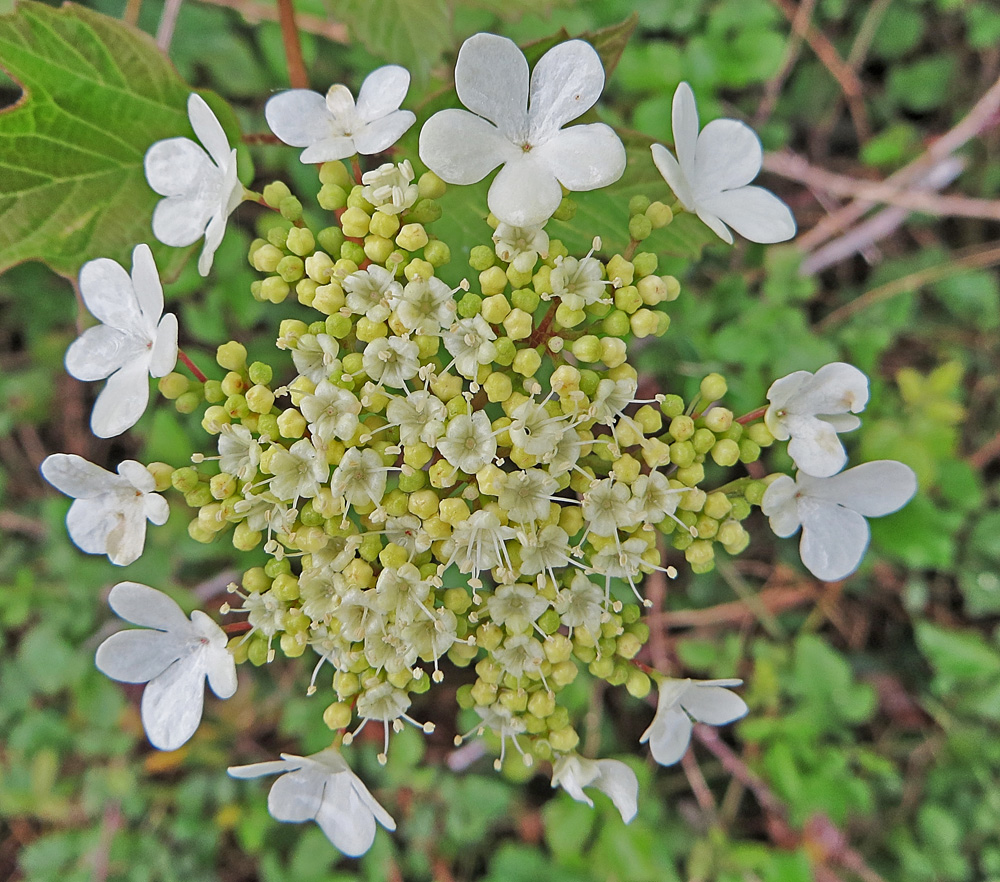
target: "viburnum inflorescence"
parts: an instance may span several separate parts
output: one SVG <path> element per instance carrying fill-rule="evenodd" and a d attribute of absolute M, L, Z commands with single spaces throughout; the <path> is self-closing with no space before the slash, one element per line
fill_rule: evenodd
<path fill-rule="evenodd" d="M 329 224 L 315 230 L 286 185 L 276 181 L 250 197 L 282 214 L 250 248 L 248 261 L 261 275 L 248 294 L 271 305 L 297 301 L 295 316 L 274 321 L 272 360 L 250 362 L 244 345 L 230 340 L 216 350 L 221 377 L 194 382 L 174 371 L 161 378 L 158 389 L 184 413 L 198 411 L 212 447 L 189 464 L 154 463 L 123 506 L 123 530 L 159 517 L 135 506 L 141 494 L 173 488 L 196 513 L 187 527 L 192 538 L 266 556 L 264 565 L 247 568 L 223 612 L 246 618 L 227 646 L 235 662 L 261 666 L 283 656 L 309 659 L 311 694 L 330 683 L 323 716 L 337 743 L 319 754 L 235 769 L 239 777 L 283 772 L 270 793 L 279 820 L 316 820 L 332 840 L 353 855 L 369 847 L 378 822 L 391 829 L 393 821 L 349 770 L 338 751 L 370 724 L 382 728 L 381 762 L 392 748 L 390 734 L 408 724 L 432 731 L 414 707 L 415 697 L 465 667 L 456 700 L 480 720 L 468 736 L 489 732 L 499 740 L 500 761 L 550 762 L 556 783 L 580 800 L 589 785 L 610 793 L 626 821 L 635 814 L 634 777 L 622 764 L 579 757 L 580 734 L 560 697 L 583 669 L 641 699 L 659 685 L 660 711 L 645 736 L 662 762 L 676 762 L 686 749 L 692 719 L 721 725 L 746 712 L 730 681 L 669 680 L 635 661 L 650 632 L 643 620 L 645 574 L 710 571 L 718 549 L 737 555 L 750 543 L 743 522 L 762 502 L 780 536 L 805 528 L 803 561 L 812 568 L 846 523 L 851 547 L 819 576 L 859 561 L 864 547 L 857 520 L 900 506 L 914 489 L 899 464 L 891 503 L 849 499 L 857 481 L 829 477 L 842 452 L 835 432 L 854 427 L 868 394 L 863 375 L 844 364 L 776 381 L 770 406 L 738 419 L 724 404 L 726 380 L 710 373 L 689 402 L 674 393 L 641 398 L 637 372 L 628 362 L 628 339 L 663 336 L 681 286 L 641 242 L 674 215 L 665 203 L 632 199 L 628 249 L 608 254 L 597 237 L 588 253 L 574 255 L 544 227 L 550 213 L 574 211 L 556 182 L 578 191 L 603 186 L 622 169 L 574 167 L 579 128 L 560 129 L 598 99 L 604 75 L 595 51 L 577 40 L 543 57 L 529 85 L 526 62 L 510 41 L 479 34 L 460 58 L 469 112 L 443 112 L 420 137 L 426 163 L 443 163 L 456 182 L 475 176 L 459 162 L 460 133 L 472 127 L 497 149 L 469 162 L 475 173 L 506 163 L 490 192 L 505 218 L 490 217 L 459 286 L 444 281 L 452 250 L 434 232 L 446 184 L 431 170 L 418 176 L 407 159 L 352 173 L 340 158 L 346 150 L 385 149 L 408 128 L 404 70 L 385 67 L 366 82 L 356 108 L 345 89 L 273 97 L 268 118 L 286 142 L 337 158 L 319 165 L 319 200 Z M 176 676 L 185 739 L 200 715 L 204 679 L 220 666 L 216 632 L 183 623 L 162 642 L 163 658 L 140 676 L 115 665 L 116 678 L 152 679 L 158 696 Z M 824 473 L 814 479 L 719 477 L 720 471 L 755 462 L 776 436 L 791 439 L 799 469 L 821 461 Z M 137 539 L 121 554 L 108 491 L 56 475 L 63 456 L 45 471 L 55 485 L 80 498 L 98 494 L 108 534 L 80 546 L 128 564 L 142 549 Z M 519 86 L 512 104 L 468 89 L 482 78 L 476 54 L 487 51 L 516 67 L 506 78 Z M 547 186 L 522 213 L 511 209 L 525 187 L 511 176 L 529 166 Z M 748 149 L 747 167 L 759 165 L 759 146 L 740 126 L 712 129 L 713 138 L 738 130 L 733 149 Z M 703 191 L 688 179 L 675 209 L 707 210 Z M 688 131 L 678 167 L 691 173 L 694 134 Z M 339 803 L 363 805 L 356 822 L 333 816 Z M 318 114 L 286 131 L 295 108 Z M 713 202 L 715 214 L 742 231 L 742 223 Z M 599 137 L 622 146 L 608 126 L 594 124 Z M 793 230 L 770 225 L 763 242 Z"/>

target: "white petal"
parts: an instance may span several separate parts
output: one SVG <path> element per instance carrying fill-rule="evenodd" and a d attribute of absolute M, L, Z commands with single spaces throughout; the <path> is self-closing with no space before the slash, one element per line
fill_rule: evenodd
<path fill-rule="evenodd" d="M 410 75 L 406 69 L 397 65 L 386 65 L 375 70 L 365 78 L 358 95 L 356 109 L 357 115 L 369 123 L 387 116 L 400 108 L 409 87 Z"/>
<path fill-rule="evenodd" d="M 168 313 L 162 317 L 156 329 L 156 334 L 154 344 L 150 354 L 149 372 L 152 377 L 157 378 L 161 377 L 172 371 L 176 364 L 178 348 L 178 323 L 175 315 Z"/>
<path fill-rule="evenodd" d="M 856 569 L 865 553 L 869 539 L 869 528 L 863 516 L 852 510 L 828 503 L 817 503 L 805 498 L 800 504 L 803 524 L 802 538 L 800 542 L 800 556 L 804 565 L 818 578 L 825 581 L 836 581 L 844 578 Z"/>
<path fill-rule="evenodd" d="M 141 557 L 144 547 L 146 524 L 144 506 L 130 504 L 120 512 L 113 528 L 108 532 L 106 540 L 106 552 L 110 561 L 119 566 L 126 566 Z"/>
<path fill-rule="evenodd" d="M 562 190 L 556 178 L 543 162 L 536 160 L 528 154 L 506 164 L 497 175 L 490 187 L 487 199 L 489 208 L 498 219 L 514 226 L 539 226 L 545 223 L 557 209 L 562 198 Z"/>
<path fill-rule="evenodd" d="M 109 377 L 105 386 L 95 402 L 91 418 L 91 428 L 95 435 L 102 438 L 115 437 L 133 426 L 145 411 L 149 396 L 148 354 L 125 365 Z"/>
<path fill-rule="evenodd" d="M 625 824 L 629 823 L 637 815 L 638 781 L 635 772 L 624 763 L 616 760 L 605 759 L 596 761 L 600 772 L 599 776 L 592 784 L 609 796 L 619 811 Z"/>
<path fill-rule="evenodd" d="M 354 98 L 350 90 L 344 84 L 334 84 L 329 88 L 325 97 L 325 104 L 329 115 L 334 122 L 334 131 L 343 132 L 351 132 L 357 122 L 361 122 L 357 116 Z"/>
<path fill-rule="evenodd" d="M 155 192 L 163 196 L 177 196 L 189 192 L 195 187 L 195 183 L 216 171 L 214 164 L 203 148 L 189 138 L 177 137 L 155 142 L 146 152 L 144 160 L 145 175 L 150 186 Z"/>
<path fill-rule="evenodd" d="M 761 501 L 761 508 L 763 513 L 768 516 L 771 529 L 778 537 L 785 538 L 790 536 L 797 532 L 801 525 L 798 510 L 797 496 L 798 488 L 795 481 L 789 475 L 781 475 L 768 486 Z"/>
<path fill-rule="evenodd" d="M 191 614 L 192 627 L 195 633 L 208 642 L 197 651 L 203 654 L 203 662 L 210 687 L 220 699 L 227 699 L 233 695 L 238 687 L 235 660 L 227 648 L 228 638 L 220 626 L 206 614 L 198 609 Z"/>
<path fill-rule="evenodd" d="M 428 167 L 448 183 L 465 185 L 477 182 L 500 164 L 517 158 L 523 153 L 502 135 L 497 128 L 485 120 L 460 109 L 447 109 L 434 114 L 422 127 L 419 137 L 419 156 Z"/>
<path fill-rule="evenodd" d="M 741 697 L 727 688 L 717 685 L 703 685 L 697 684 L 687 691 L 681 703 L 683 708 L 698 721 L 713 725 L 722 725 L 733 721 L 745 715 L 749 709 Z"/>
<path fill-rule="evenodd" d="M 785 424 L 791 436 L 787 449 L 798 468 L 809 475 L 820 477 L 826 477 L 834 475 L 842 469 L 847 461 L 847 455 L 834 427 L 829 422 L 812 417 L 802 417 L 790 414 L 785 420 Z"/>
<path fill-rule="evenodd" d="M 624 171 L 626 163 L 626 154 L 623 144 L 612 128 L 600 123 L 575 126 L 557 133 L 549 140 L 532 151 L 532 158 L 543 161 L 563 186 L 572 191 L 587 191 L 605 186 L 619 179 Z"/>
<path fill-rule="evenodd" d="M 147 520 L 157 526 L 163 525 L 169 519 L 169 505 L 163 497 L 155 493 L 147 493 L 144 497 L 144 514 Z"/>
<path fill-rule="evenodd" d="M 133 488 L 143 493 L 151 493 L 155 488 L 155 479 L 145 466 L 135 460 L 123 460 L 117 468 L 118 474 L 128 481 Z"/>
<path fill-rule="evenodd" d="M 40 470 L 44 478 L 57 489 L 69 496 L 79 499 L 91 498 L 104 493 L 121 483 L 120 479 L 106 470 L 75 454 L 60 454 L 51 454 L 43 461 Z"/>
<path fill-rule="evenodd" d="M 750 127 L 741 122 L 730 119 L 719 119 L 708 123 L 701 132 L 697 140 L 695 159 L 695 197 L 716 195 L 724 190 L 742 187 L 750 183 L 760 171 L 762 162 L 762 151 L 760 140 Z"/>
<path fill-rule="evenodd" d="M 154 210 L 152 221 L 152 229 L 157 239 L 164 244 L 174 247 L 185 247 L 192 244 L 204 235 L 205 228 L 215 209 L 214 200 L 184 196 L 172 196 L 159 201 Z"/>
<path fill-rule="evenodd" d="M 309 146 L 300 156 L 300 161 L 305 164 L 319 163 L 343 159 L 354 155 L 357 151 L 352 137 L 342 136 L 330 136 Z"/>
<path fill-rule="evenodd" d="M 307 764 L 301 769 L 284 774 L 273 783 L 268 798 L 268 811 L 277 820 L 289 822 L 301 822 L 315 819 L 319 811 L 330 776 L 324 774 L 314 766 Z"/>
<path fill-rule="evenodd" d="M 163 292 L 153 256 L 148 245 L 140 243 L 133 251 L 133 259 L 131 277 L 133 289 L 147 330 L 152 334 L 163 312 Z"/>
<path fill-rule="evenodd" d="M 143 627 L 167 631 L 173 631 L 186 635 L 190 634 L 190 622 L 178 604 L 165 593 L 140 583 L 124 581 L 112 587 L 108 600 L 110 607 L 122 619 Z"/>
<path fill-rule="evenodd" d="M 382 152 L 392 146 L 415 122 L 415 115 L 409 111 L 398 110 L 391 113 L 370 123 L 354 137 L 354 141 L 357 152 L 364 155 L 370 155 Z"/>
<path fill-rule="evenodd" d="M 835 430 L 838 434 L 855 430 L 862 424 L 860 418 L 852 414 L 825 414 L 819 418 L 832 425 Z"/>
<path fill-rule="evenodd" d="M 690 183 L 685 176 L 675 157 L 663 145 L 653 144 L 651 148 L 653 160 L 656 167 L 681 204 L 689 211 L 694 210 L 694 198 Z"/>
<path fill-rule="evenodd" d="M 678 708 L 672 708 L 662 713 L 658 711 L 652 723 L 640 739 L 640 743 L 649 741 L 650 751 L 655 761 L 662 765 L 670 765 L 679 761 L 687 750 L 692 730 L 692 723 L 686 714 Z"/>
<path fill-rule="evenodd" d="M 72 376 L 83 381 L 92 381 L 104 379 L 141 351 L 141 344 L 137 344 L 136 338 L 119 329 L 108 325 L 100 324 L 87 329 L 67 349 L 65 360 L 66 371 Z"/>
<path fill-rule="evenodd" d="M 591 783 L 600 773 L 596 762 L 574 755 L 567 755 L 557 759 L 553 766 L 552 787 L 560 786 L 575 800 L 593 807 L 593 802 L 588 795 L 584 792 L 583 787 Z"/>
<path fill-rule="evenodd" d="M 107 554 L 108 535 L 117 527 L 122 519 L 121 515 L 108 505 L 105 499 L 79 499 L 71 505 L 66 519 L 67 529 L 71 539 L 82 551 L 92 554 Z"/>
<path fill-rule="evenodd" d="M 734 239 L 730 230 L 722 221 L 717 214 L 705 208 L 703 202 L 698 202 L 695 206 L 695 210 L 697 215 L 717 236 L 728 244 L 733 244 Z"/>
<path fill-rule="evenodd" d="M 81 295 L 89 311 L 104 324 L 127 331 L 141 331 L 142 319 L 130 276 L 118 263 L 105 257 L 87 262 L 80 270 L 79 285 Z"/>
<path fill-rule="evenodd" d="M 194 132 L 217 166 L 224 167 L 230 155 L 231 149 L 228 139 L 221 125 L 213 112 L 205 101 L 199 95 L 192 93 L 188 100 L 188 114 Z"/>
<path fill-rule="evenodd" d="M 836 414 L 848 411 L 855 413 L 863 411 L 869 399 L 869 384 L 867 376 L 853 365 L 836 362 L 822 366 L 815 374 L 809 391 L 801 405 L 816 414 Z"/>
<path fill-rule="evenodd" d="M 596 103 L 604 87 L 605 75 L 599 55 L 591 45 L 581 40 L 572 40 L 558 44 L 544 54 L 534 67 L 530 82 L 529 127 L 532 139 L 541 139 L 550 136 L 563 126 L 579 117 Z"/>
<path fill-rule="evenodd" d="M 297 89 L 279 93 L 270 98 L 265 106 L 265 118 L 271 130 L 282 142 L 295 147 L 307 147 L 328 137 L 332 132 L 331 120 L 324 96 L 316 92 L 303 89 Z"/>
<path fill-rule="evenodd" d="M 238 766 L 228 767 L 227 772 L 231 777 L 242 779 L 249 779 L 292 771 L 298 767 L 294 764 L 285 760 L 276 760 Z"/>
<path fill-rule="evenodd" d="M 806 488 L 810 498 L 830 500 L 854 510 L 867 517 L 882 516 L 896 511 L 908 502 L 916 492 L 917 484 L 916 475 L 910 467 L 896 461 L 882 460 L 862 464 L 826 480 L 808 482 L 804 476 L 800 482 Z"/>
<path fill-rule="evenodd" d="M 749 186 L 723 192 L 717 196 L 699 199 L 699 217 L 702 209 L 718 217 L 746 239 L 755 242 L 769 244 L 786 241 L 794 237 L 796 230 L 795 221 L 787 205 L 767 190 L 756 186 Z"/>
<path fill-rule="evenodd" d="M 200 723 L 203 709 L 205 669 L 197 652 L 181 658 L 161 674 L 149 682 L 144 691 L 141 702 L 141 717 L 148 739 L 153 746 L 161 750 L 176 750 L 190 739 Z"/>
<path fill-rule="evenodd" d="M 107 676 L 117 681 L 129 683 L 143 683 L 155 678 L 181 657 L 184 651 L 184 645 L 175 634 L 150 629 L 132 629 L 117 632 L 103 641 L 97 650 L 95 658 L 96 667 Z"/>
<path fill-rule="evenodd" d="M 528 134 L 527 111 L 529 84 L 529 68 L 523 53 L 510 39 L 480 32 L 466 40 L 460 50 L 455 69 L 456 90 L 461 103 L 472 112 L 493 122 L 503 133 L 508 140 L 515 141 L 523 140 Z"/>
<path fill-rule="evenodd" d="M 367 788 L 363 781 L 348 769 L 352 780 L 352 786 L 358 798 L 367 808 L 381 825 L 391 832 L 397 828 L 395 821 L 387 811 L 374 797 Z"/>
<path fill-rule="evenodd" d="M 227 220 L 227 216 L 223 214 L 221 210 L 217 210 L 212 216 L 205 231 L 205 241 L 198 262 L 198 271 L 201 276 L 207 276 L 214 260 L 214 255 L 224 236 Z"/>
<path fill-rule="evenodd" d="M 373 843 L 376 830 L 375 818 L 363 803 L 351 784 L 353 773 L 346 772 L 330 776 L 318 813 L 314 816 L 317 823 L 334 846 L 350 857 L 356 857 L 366 853 Z"/>
<path fill-rule="evenodd" d="M 687 181 L 693 186 L 695 181 L 695 158 L 697 146 L 699 119 L 693 92 L 687 82 L 681 82 L 676 89 L 672 102 L 672 130 L 676 155 L 681 169 Z"/>
<path fill-rule="evenodd" d="M 767 391 L 766 396 L 773 409 L 784 409 L 800 398 L 813 381 L 814 375 L 808 371 L 803 370 L 794 372 L 774 381 Z M 783 437 L 778 440 L 785 440 Z"/>

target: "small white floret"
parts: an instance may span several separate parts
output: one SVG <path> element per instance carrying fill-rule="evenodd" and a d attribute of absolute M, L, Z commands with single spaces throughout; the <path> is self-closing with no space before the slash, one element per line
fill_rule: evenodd
<path fill-rule="evenodd" d="M 584 793 L 584 788 L 593 786 L 611 798 L 626 824 L 631 822 L 637 814 L 638 782 L 635 772 L 623 762 L 607 759 L 593 760 L 574 754 L 560 756 L 553 764 L 552 787 L 561 786 L 573 799 L 593 807 L 593 801 Z"/>

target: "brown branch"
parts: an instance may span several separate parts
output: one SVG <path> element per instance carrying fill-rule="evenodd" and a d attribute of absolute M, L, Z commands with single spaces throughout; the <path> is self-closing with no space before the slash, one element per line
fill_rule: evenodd
<path fill-rule="evenodd" d="M 295 89 L 307 89 L 309 85 L 308 75 L 305 66 L 302 53 L 301 43 L 292 0 L 277 0 L 278 10 L 278 16 L 289 74 L 290 85 Z"/>
<path fill-rule="evenodd" d="M 758 617 L 743 600 L 737 600 L 702 609 L 693 609 L 672 611 L 663 614 L 661 620 L 663 629 L 729 626 L 736 627 L 755 623 Z M 762 589 L 756 596 L 761 606 L 773 614 L 779 613 L 815 602 L 817 598 L 817 593 L 813 586 L 807 587 L 775 587 Z M 651 626 L 650 644 L 652 644 L 654 630 L 650 614 L 647 618 Z"/>
<path fill-rule="evenodd" d="M 979 448 L 968 457 L 967 462 L 969 466 L 978 471 L 983 469 L 996 458 L 1000 457 L 1000 432 L 998 434 Z"/>
<path fill-rule="evenodd" d="M 252 0 L 200 0 L 204 3 L 234 10 L 240 13 L 247 22 L 253 24 L 263 21 L 278 22 L 278 10 L 272 5 Z M 349 34 L 346 25 L 336 22 L 329 22 L 317 16 L 296 13 L 296 23 L 301 30 L 340 44 L 349 44 Z"/>
<path fill-rule="evenodd" d="M 754 118 L 754 128 L 759 129 L 771 116 L 783 86 L 799 58 L 807 29 L 810 24 L 817 0 L 803 0 L 791 22 L 791 31 L 786 47 L 783 62 L 777 73 L 767 82 L 764 94 Z"/>

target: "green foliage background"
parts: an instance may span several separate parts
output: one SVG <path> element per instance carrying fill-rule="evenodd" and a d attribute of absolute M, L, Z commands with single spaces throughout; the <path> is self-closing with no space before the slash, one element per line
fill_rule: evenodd
<path fill-rule="evenodd" d="M 278 662 L 211 709 L 195 740 L 174 755 L 152 752 L 141 735 L 135 691 L 107 681 L 92 668 L 93 651 L 110 622 L 103 597 L 120 574 L 69 545 L 62 522 L 69 503 L 42 485 L 36 466 L 49 451 L 78 452 L 106 465 L 125 458 L 182 460 L 193 448 L 192 425 L 170 411 L 149 412 L 129 438 L 99 443 L 85 429 L 92 391 L 64 375 L 61 359 L 81 317 L 67 277 L 92 256 L 126 257 L 134 242 L 147 239 L 151 205 L 138 165 L 147 143 L 185 130 L 184 101 L 189 87 L 205 90 L 232 134 L 262 132 L 264 100 L 289 82 L 273 4 L 184 4 L 166 65 L 152 43 L 94 14 L 122 17 L 121 0 L 95 0 L 87 9 L 28 6 L 0 20 L 0 64 L 32 93 L 23 105 L 0 114 L 0 268 L 0 404 L 0 878 L 33 880 L 265 880 L 271 882 L 387 880 L 804 882 L 813 878 L 947 882 L 1000 879 L 1000 516 L 997 510 L 1000 291 L 995 272 L 960 262 L 1000 234 L 996 221 L 913 215 L 863 259 L 849 257 L 817 276 L 802 277 L 797 247 L 709 246 L 695 271 L 690 260 L 709 238 L 687 218 L 654 244 L 685 286 L 667 337 L 638 351 L 638 364 L 651 378 L 694 383 L 709 370 L 727 375 L 734 412 L 756 408 L 772 378 L 842 358 L 871 374 L 873 393 L 863 429 L 851 439 L 853 459 L 899 458 L 918 471 L 922 491 L 906 510 L 873 525 L 874 545 L 860 572 L 841 585 L 821 586 L 803 574 L 791 542 L 779 543 L 758 523 L 751 554 L 670 591 L 663 626 L 675 673 L 700 677 L 743 676 L 751 714 L 724 734 L 750 779 L 696 747 L 695 756 L 712 796 L 696 800 L 683 771 L 657 769 L 635 745 L 652 708 L 580 678 L 574 686 L 576 711 L 591 715 L 586 748 L 627 760 L 640 776 L 640 816 L 628 827 L 601 795 L 593 811 L 512 764 L 497 776 L 485 758 L 451 772 L 447 724 L 430 740 L 409 731 L 394 737 L 388 766 L 379 768 L 372 744 L 358 745 L 359 772 L 401 823 L 358 862 L 338 857 L 315 826 L 278 825 L 266 813 L 265 787 L 232 782 L 223 768 L 284 750 L 307 753 L 328 743 L 316 700 L 305 699 L 306 665 Z M 609 56 L 622 51 L 599 113 L 607 122 L 669 142 L 670 99 L 678 80 L 693 84 L 704 121 L 724 114 L 754 121 L 768 150 L 789 147 L 815 164 L 859 178 L 885 178 L 959 121 L 1000 73 L 1000 14 L 991 0 L 817 0 L 811 26 L 857 71 L 867 129 L 859 132 L 835 77 L 791 32 L 784 0 L 533 0 L 301 0 L 304 52 L 314 88 L 359 81 L 382 62 L 404 63 L 415 73 L 408 103 L 423 117 L 447 99 L 449 66 L 463 37 L 482 29 L 498 31 L 524 43 L 597 32 Z M 261 218 L 249 207 L 239 209 L 207 282 L 199 279 L 185 252 L 160 249 L 160 265 L 176 277 L 166 293 L 194 354 L 273 322 L 274 313 L 250 298 L 246 249 Z M 192 543 L 177 512 L 126 576 L 171 590 L 190 607 L 231 579 L 226 549 Z M 581 197 L 578 217 L 558 234 L 579 248 L 606 228 L 623 230 L 628 195 L 669 196 L 637 135 L 627 140 L 636 162 L 616 192 Z M 315 190 L 311 175 L 290 150 L 257 145 L 240 149 L 244 181 L 287 180 L 303 198 Z M 996 127 L 965 146 L 956 192 L 995 200 L 1000 194 Z M 486 228 L 468 220 L 483 189 L 449 194 L 455 273 L 462 272 L 461 250 L 488 239 Z M 807 189 L 773 177 L 765 181 L 789 202 L 806 231 L 825 214 Z M 138 27 L 154 33 L 163 4 L 144 0 Z M 47 47 L 46 65 L 22 51 L 29 37 Z M 15 102 L 21 90 L 0 79 L 0 106 Z M 453 714 L 444 700 L 425 709 L 439 723 Z M 772 112 L 757 116 L 771 84 L 779 83 Z M 868 292 L 877 292 L 855 313 L 837 311 Z M 107 166 L 93 175 L 90 150 Z"/>

